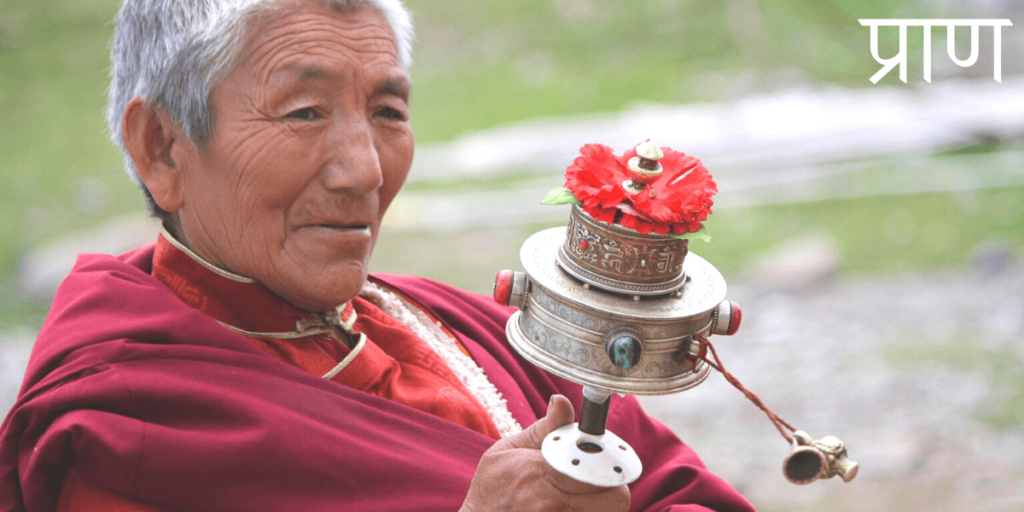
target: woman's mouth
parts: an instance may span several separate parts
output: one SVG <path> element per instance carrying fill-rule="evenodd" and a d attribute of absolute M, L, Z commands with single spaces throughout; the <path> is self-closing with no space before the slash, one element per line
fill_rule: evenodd
<path fill-rule="evenodd" d="M 369 226 L 365 224 L 336 224 L 327 223 L 323 224 L 316 224 L 312 227 L 317 227 L 324 228 L 340 230 L 350 230 L 354 231 L 365 230 L 369 231 Z"/>
<path fill-rule="evenodd" d="M 313 223 L 302 226 L 301 230 L 307 230 L 329 236 L 355 236 L 360 237 L 365 236 L 369 237 L 372 234 L 370 225 L 363 223 L 341 223 L 326 222 L 322 223 Z"/>

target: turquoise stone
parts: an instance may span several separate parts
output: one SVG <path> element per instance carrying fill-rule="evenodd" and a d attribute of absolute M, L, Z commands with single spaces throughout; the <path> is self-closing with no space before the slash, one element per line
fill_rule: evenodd
<path fill-rule="evenodd" d="M 609 357 L 615 366 L 623 370 L 627 370 L 635 366 L 639 361 L 642 350 L 641 342 L 634 336 L 624 334 L 615 337 L 608 345 L 607 349 Z"/>

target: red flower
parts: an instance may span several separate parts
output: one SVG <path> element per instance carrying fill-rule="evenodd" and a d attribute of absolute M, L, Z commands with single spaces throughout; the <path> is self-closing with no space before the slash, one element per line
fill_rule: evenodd
<path fill-rule="evenodd" d="M 658 162 L 664 167 L 660 178 L 635 195 L 621 185 L 630 179 L 627 162 L 637 154 L 635 149 L 628 150 L 621 156 L 616 156 L 610 147 L 598 144 L 587 144 L 580 149 L 580 154 L 567 169 L 565 186 L 582 204 L 583 210 L 599 221 L 619 224 L 642 233 L 679 234 L 699 231 L 702 223 L 711 212 L 712 198 L 717 191 L 717 186 L 710 174 L 699 160 L 666 147 L 661 148 L 665 157 Z"/>

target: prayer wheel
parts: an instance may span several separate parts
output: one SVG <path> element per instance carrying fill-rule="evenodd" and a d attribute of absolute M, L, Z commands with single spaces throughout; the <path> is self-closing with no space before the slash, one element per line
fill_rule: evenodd
<path fill-rule="evenodd" d="M 857 474 L 857 464 L 847 459 L 845 445 L 832 435 L 815 441 L 777 416 L 726 371 L 708 337 L 736 334 L 742 320 L 742 309 L 726 299 L 726 281 L 713 265 L 690 250 L 687 235 L 672 235 L 693 226 L 693 217 L 673 210 L 675 221 L 658 225 L 651 205 L 660 198 L 663 205 L 678 205 L 682 188 L 707 209 L 716 186 L 698 160 L 673 151 L 664 171 L 670 177 L 659 182 L 663 169 L 659 162 L 666 155 L 650 140 L 635 147 L 635 155 L 613 160 L 608 147 L 587 145 L 567 171 L 567 187 L 548 194 L 557 200 L 546 204 L 573 204 L 568 225 L 534 233 L 520 248 L 523 271 L 501 270 L 493 288 L 496 302 L 518 308 L 505 325 L 509 342 L 525 359 L 549 372 L 584 386 L 579 423 L 564 426 L 547 435 L 540 451 L 557 471 L 588 484 L 611 487 L 631 483 L 641 475 L 642 463 L 628 444 L 606 428 L 611 394 L 660 395 L 684 391 L 702 383 L 714 368 L 765 412 L 793 450 L 783 464 L 784 475 L 793 483 L 802 484 L 837 475 L 850 482 Z M 620 198 L 619 205 L 604 196 L 590 202 L 591 209 L 581 208 L 581 194 L 604 194 Z M 630 217 L 650 222 L 642 232 L 619 222 Z M 583 176 L 577 191 L 569 188 L 574 172 Z M 706 185 L 704 189 L 682 180 L 695 176 Z"/>
<path fill-rule="evenodd" d="M 700 358 L 702 346 L 695 338 L 736 333 L 741 320 L 741 308 L 725 299 L 727 283 L 713 265 L 688 250 L 688 240 L 653 234 L 642 235 L 633 230 L 597 221 L 574 205 L 568 226 L 537 232 L 524 243 L 519 254 L 525 272 L 500 271 L 494 285 L 496 301 L 518 308 L 505 327 L 510 344 L 527 360 L 558 376 L 585 385 L 580 424 L 559 429 L 546 438 L 542 451 L 553 467 L 580 480 L 597 485 L 622 485 L 639 477 L 642 466 L 626 443 L 605 429 L 611 393 L 642 395 L 670 394 L 691 388 L 706 380 L 710 369 Z"/>

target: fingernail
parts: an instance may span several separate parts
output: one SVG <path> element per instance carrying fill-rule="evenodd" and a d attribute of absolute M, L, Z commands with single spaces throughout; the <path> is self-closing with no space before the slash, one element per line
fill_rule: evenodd
<path fill-rule="evenodd" d="M 551 409 L 553 406 L 554 400 L 554 396 L 556 395 L 551 395 L 549 398 L 548 409 Z"/>

